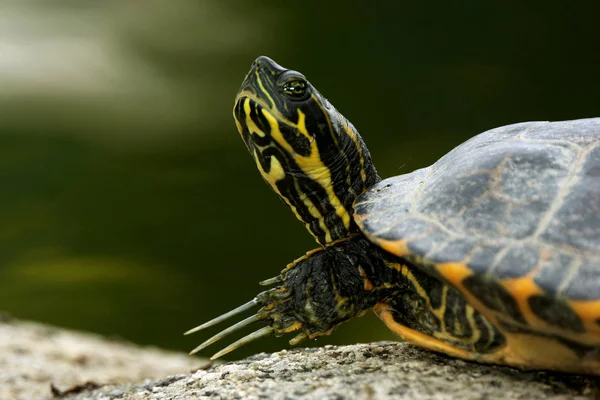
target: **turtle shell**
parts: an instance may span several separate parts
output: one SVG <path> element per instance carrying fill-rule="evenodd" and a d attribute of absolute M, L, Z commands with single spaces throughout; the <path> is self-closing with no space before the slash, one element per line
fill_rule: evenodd
<path fill-rule="evenodd" d="M 487 131 L 460 145 L 429 167 L 381 181 L 359 197 L 355 204 L 355 219 L 367 238 L 390 253 L 408 260 L 418 267 L 458 288 L 471 303 L 505 331 L 533 331 L 546 335 L 557 335 L 575 343 L 600 344 L 600 118 L 558 122 L 530 122 L 510 125 Z"/>

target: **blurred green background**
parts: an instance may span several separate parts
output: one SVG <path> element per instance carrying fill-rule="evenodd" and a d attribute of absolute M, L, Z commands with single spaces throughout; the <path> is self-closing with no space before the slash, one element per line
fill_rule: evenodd
<path fill-rule="evenodd" d="M 256 282 L 274 276 L 289 262 L 317 245 L 303 227 L 262 181 L 237 132 L 231 116 L 234 96 L 254 57 L 263 54 L 304 73 L 323 94 L 355 124 L 365 138 L 381 175 L 387 177 L 428 165 L 467 138 L 489 128 L 525 120 L 560 120 L 600 115 L 600 35 L 597 30 L 599 2 L 528 2 L 508 1 L 418 2 L 154 0 L 136 1 L 40 1 L 0 2 L 0 308 L 19 318 L 122 337 L 140 343 L 188 351 L 219 329 L 184 338 L 182 332 L 251 299 L 261 289 Z M 393 335 L 371 315 L 346 325 L 316 345 L 392 339 Z M 286 338 L 261 341 L 232 354 L 230 358 L 287 347 Z"/>

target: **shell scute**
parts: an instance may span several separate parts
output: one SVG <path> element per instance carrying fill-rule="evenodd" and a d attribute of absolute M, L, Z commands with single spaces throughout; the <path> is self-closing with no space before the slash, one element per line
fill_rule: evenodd
<path fill-rule="evenodd" d="M 517 302 L 508 290 L 494 279 L 478 275 L 473 275 L 463 280 L 462 285 L 465 288 L 489 309 L 507 316 L 512 320 L 522 324 L 527 323 L 521 311 Z"/>
<path fill-rule="evenodd" d="M 564 329 L 580 333 L 585 333 L 585 328 L 581 319 L 573 310 L 564 299 L 545 294 L 538 294 L 528 298 L 528 304 L 534 314 L 539 318 L 550 325 Z"/>
<path fill-rule="evenodd" d="M 471 254 L 477 245 L 476 241 L 470 238 L 462 237 L 457 237 L 451 239 L 441 246 L 437 248 L 428 255 L 431 259 L 444 259 L 448 262 L 460 262 L 464 260 L 466 255 Z"/>
<path fill-rule="evenodd" d="M 501 279 L 522 277 L 532 272 L 539 262 L 540 258 L 540 249 L 538 245 L 527 243 L 513 245 L 496 264 L 494 271 L 494 275 Z"/>
<path fill-rule="evenodd" d="M 595 300 L 600 299 L 600 267 L 596 264 L 586 263 L 578 266 L 576 265 L 572 267 L 577 269 L 571 273 L 575 275 L 569 280 L 564 288 L 561 292 L 563 296 L 573 300 Z"/>
<path fill-rule="evenodd" d="M 600 317 L 600 118 L 574 121 L 522 123 L 494 129 L 474 137 L 451 151 L 431 166 L 402 176 L 389 178 L 378 183 L 379 191 L 369 190 L 357 199 L 356 204 L 362 211 L 358 224 L 368 238 L 393 254 L 406 258 L 429 273 L 438 276 L 460 290 L 470 302 L 495 323 L 513 327 L 517 331 L 532 331 L 591 346 L 600 346 L 600 331 L 596 322 Z"/>
<path fill-rule="evenodd" d="M 542 122 L 522 123 L 494 129 L 476 136 L 451 151 L 430 167 L 397 177 L 383 180 L 358 198 L 355 205 L 362 210 L 359 225 L 367 237 L 382 246 L 387 242 L 406 243 L 409 255 L 417 255 L 432 264 L 464 261 L 475 274 L 486 274 L 498 279 L 517 277 L 531 273 L 540 289 L 548 293 L 556 293 L 564 289 L 574 294 L 585 289 L 589 293 L 591 284 L 599 289 L 590 291 L 600 300 L 600 275 L 597 280 L 594 271 L 600 271 L 600 118 L 552 123 Z M 580 270 L 594 280 L 581 284 L 564 281 L 573 276 L 572 267 L 565 259 L 577 257 L 581 265 Z M 459 244 L 450 250 L 449 242 Z"/>

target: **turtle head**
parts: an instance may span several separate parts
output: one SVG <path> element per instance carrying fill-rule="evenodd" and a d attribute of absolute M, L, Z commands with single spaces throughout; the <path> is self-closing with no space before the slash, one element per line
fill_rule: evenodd
<path fill-rule="evenodd" d="M 233 114 L 239 131 L 263 178 L 305 225 L 318 242 L 323 245 L 345 238 L 358 229 L 352 219 L 352 205 L 357 196 L 380 179 L 372 163 L 369 152 L 354 126 L 327 101 L 301 73 L 284 68 L 263 55 L 255 60 L 236 97 Z"/>

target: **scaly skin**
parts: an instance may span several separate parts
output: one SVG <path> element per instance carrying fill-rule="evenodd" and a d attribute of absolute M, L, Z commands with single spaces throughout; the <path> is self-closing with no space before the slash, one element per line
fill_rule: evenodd
<path fill-rule="evenodd" d="M 379 256 L 380 250 L 363 237 L 356 237 L 310 253 L 306 256 L 299 259 L 283 270 L 279 277 L 282 285 L 257 295 L 258 303 L 264 307 L 257 313 L 274 328 L 274 333 L 279 335 L 298 330 L 311 339 L 331 333 L 336 327 L 350 319 L 360 316 L 373 307 L 398 291 L 402 285 L 399 272 L 391 267 Z"/>

